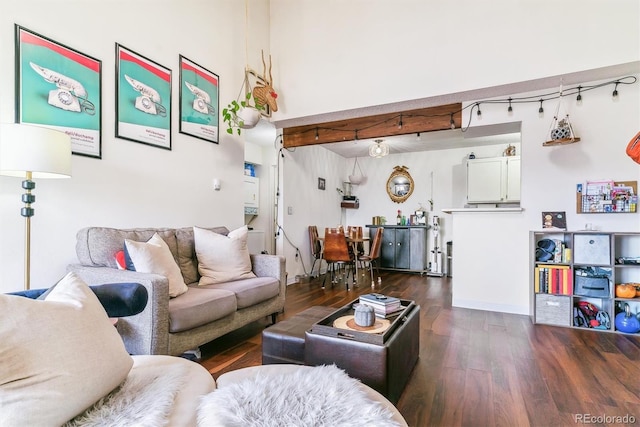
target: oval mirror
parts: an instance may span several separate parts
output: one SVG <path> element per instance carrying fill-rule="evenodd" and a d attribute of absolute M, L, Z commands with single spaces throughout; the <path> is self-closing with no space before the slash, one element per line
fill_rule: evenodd
<path fill-rule="evenodd" d="M 413 179 L 407 170 L 407 166 L 396 166 L 388 179 L 386 189 L 389 196 L 394 203 L 402 203 L 408 199 L 414 190 L 414 183 Z"/>

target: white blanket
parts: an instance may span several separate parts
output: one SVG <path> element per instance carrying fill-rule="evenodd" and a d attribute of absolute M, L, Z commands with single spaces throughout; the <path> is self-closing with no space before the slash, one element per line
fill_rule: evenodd
<path fill-rule="evenodd" d="M 198 411 L 198 426 L 203 427 L 223 426 L 228 427 L 259 427 L 308 426 L 319 427 L 398 426 L 392 419 L 393 414 L 379 403 L 367 398 L 358 381 L 347 376 L 345 372 L 332 365 L 299 370 L 275 376 L 258 375 L 255 377 L 227 385 L 203 397 Z"/>
<path fill-rule="evenodd" d="M 186 371 L 182 368 L 174 368 L 161 375 L 152 372 L 132 370 L 122 385 L 100 400 L 82 414 L 66 423 L 63 427 L 107 427 L 120 426 L 157 427 L 166 425 L 173 406 L 175 396 L 184 383 Z"/>

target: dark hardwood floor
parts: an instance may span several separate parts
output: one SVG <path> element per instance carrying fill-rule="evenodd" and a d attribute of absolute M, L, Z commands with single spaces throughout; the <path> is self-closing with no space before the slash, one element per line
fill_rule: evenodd
<path fill-rule="evenodd" d="M 614 418 L 627 416 L 627 424 L 640 424 L 640 337 L 532 324 L 528 316 L 455 308 L 451 307 L 450 279 L 381 271 L 382 285 L 374 290 L 392 296 L 414 300 L 421 306 L 420 321 L 420 356 L 397 407 L 410 426 L 557 426 L 583 424 L 606 425 L 624 425 L 626 420 Z M 270 322 L 266 318 L 203 346 L 201 363 L 216 377 L 227 371 L 261 364 L 261 332 Z M 342 286 L 320 288 L 321 277 L 308 283 L 290 285 L 287 290 L 285 310 L 278 318 L 285 319 L 313 305 L 325 305 L 338 308 L 372 290 L 366 279 L 358 287 L 348 292 Z"/>

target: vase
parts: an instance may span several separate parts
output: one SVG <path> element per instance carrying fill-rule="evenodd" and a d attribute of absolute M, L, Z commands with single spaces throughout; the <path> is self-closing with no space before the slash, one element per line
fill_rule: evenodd
<path fill-rule="evenodd" d="M 260 112 L 256 109 L 252 107 L 246 107 L 238 110 L 237 114 L 236 112 L 238 126 L 243 129 L 250 129 L 256 126 L 259 121 L 261 117 Z"/>
<path fill-rule="evenodd" d="M 354 312 L 354 320 L 357 325 L 363 327 L 369 327 L 375 325 L 375 316 L 374 309 L 370 306 L 363 304 L 356 304 Z"/>

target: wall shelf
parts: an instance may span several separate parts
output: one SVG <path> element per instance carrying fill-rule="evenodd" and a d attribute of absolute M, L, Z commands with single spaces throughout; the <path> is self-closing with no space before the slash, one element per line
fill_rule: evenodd
<path fill-rule="evenodd" d="M 548 141 L 545 142 L 541 145 L 545 146 L 549 146 L 564 145 L 575 143 L 580 141 L 580 140 L 579 136 L 575 138 L 566 138 Z"/>

